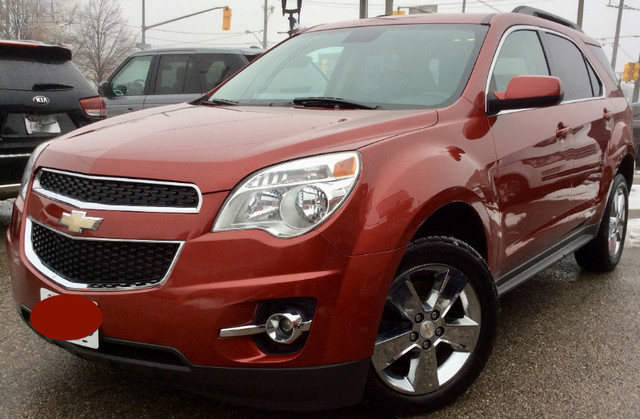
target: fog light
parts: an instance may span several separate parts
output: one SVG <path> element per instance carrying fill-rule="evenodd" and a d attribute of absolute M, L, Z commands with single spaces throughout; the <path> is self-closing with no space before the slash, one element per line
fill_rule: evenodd
<path fill-rule="evenodd" d="M 278 343 L 290 344 L 294 342 L 302 333 L 306 328 L 302 318 L 299 314 L 287 313 L 276 313 L 269 317 L 265 325 L 266 332 L 270 339 Z"/>

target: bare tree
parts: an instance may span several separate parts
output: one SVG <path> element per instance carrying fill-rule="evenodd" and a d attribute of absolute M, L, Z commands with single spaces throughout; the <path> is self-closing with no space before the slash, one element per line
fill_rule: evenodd
<path fill-rule="evenodd" d="M 61 5 L 49 0 L 0 0 L 0 39 L 22 39 L 37 40 L 50 43 L 64 42 L 66 36 L 65 31 L 73 21 L 77 10 L 77 1 L 68 1 Z"/>
<path fill-rule="evenodd" d="M 135 37 L 128 27 L 116 0 L 91 0 L 83 8 L 79 14 L 75 34 L 75 42 L 77 49 L 73 60 L 87 78 L 97 84 L 104 79 L 131 53 L 134 48 Z"/>
<path fill-rule="evenodd" d="M 33 0 L 0 0 L 0 37 L 7 39 L 25 39 L 25 33 L 32 20 L 32 15 L 31 13 Z"/>

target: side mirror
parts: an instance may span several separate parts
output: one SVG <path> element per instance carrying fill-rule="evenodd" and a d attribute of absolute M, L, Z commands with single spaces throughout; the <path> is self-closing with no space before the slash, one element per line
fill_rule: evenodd
<path fill-rule="evenodd" d="M 564 95 L 561 81 L 557 77 L 547 76 L 539 76 L 521 75 L 512 77 L 505 92 L 493 92 L 489 93 L 487 111 L 488 115 L 494 115 L 504 110 L 522 109 L 553 106 L 561 103 L 563 99 Z"/>
<path fill-rule="evenodd" d="M 113 97 L 114 95 L 112 88 L 108 81 L 103 81 L 99 83 L 98 87 L 98 91 L 101 96 L 106 97 Z"/>

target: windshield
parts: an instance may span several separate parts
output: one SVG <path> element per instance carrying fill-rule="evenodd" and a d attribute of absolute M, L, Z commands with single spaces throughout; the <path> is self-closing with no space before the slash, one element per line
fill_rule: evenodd
<path fill-rule="evenodd" d="M 315 98 L 342 99 L 327 103 L 339 105 L 348 101 L 360 104 L 368 104 L 371 108 L 396 109 L 441 107 L 454 102 L 462 93 L 487 30 L 483 25 L 428 25 L 422 24 L 361 27 L 305 33 L 293 38 L 266 54 L 229 81 L 210 97 L 209 103 L 219 104 L 266 105 L 293 105 L 293 99 Z M 298 99 L 297 104 L 308 102 Z M 308 103 L 325 103 L 320 100 Z"/>

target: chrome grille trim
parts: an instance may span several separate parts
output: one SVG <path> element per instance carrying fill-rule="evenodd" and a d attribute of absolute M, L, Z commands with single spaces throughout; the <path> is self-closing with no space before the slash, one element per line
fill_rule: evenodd
<path fill-rule="evenodd" d="M 165 213 L 199 213 L 202 206 L 202 193 L 196 184 L 167 181 L 156 181 L 144 179 L 100 176 L 88 175 L 72 172 L 68 172 L 55 169 L 45 168 L 41 168 L 36 175 L 33 182 L 32 190 L 40 195 L 47 197 L 55 201 L 71 205 L 77 208 L 101 210 L 114 211 L 148 212 Z M 40 175 L 44 172 L 56 173 L 67 176 L 100 181 L 145 184 L 163 186 L 173 186 L 191 188 L 196 192 L 198 199 L 197 207 L 188 208 L 165 206 L 119 205 L 113 205 L 91 202 L 87 202 L 64 195 L 45 189 L 40 182 Z"/>
<path fill-rule="evenodd" d="M 24 246 L 26 256 L 29 262 L 39 271 L 49 279 L 69 290 L 75 290 L 105 292 L 111 291 L 134 290 L 153 288 L 163 285 L 171 274 L 176 264 L 180 254 L 184 246 L 184 241 L 141 240 L 129 239 L 116 239 L 75 237 L 51 228 L 36 221 L 27 216 L 25 227 Z M 142 285 L 132 285 L 124 287 L 100 287 L 95 284 L 82 283 L 72 282 L 61 276 L 56 273 L 43 264 L 33 248 L 32 235 L 33 224 L 36 224 L 68 239 L 83 241 L 103 241 L 116 242 L 147 243 L 178 244 L 178 248 L 172 261 L 164 277 L 159 281 L 154 283 Z"/>

